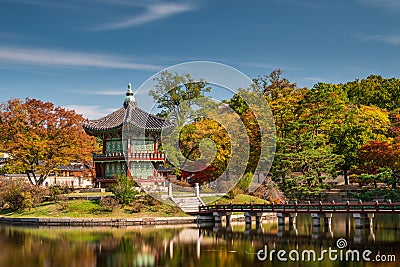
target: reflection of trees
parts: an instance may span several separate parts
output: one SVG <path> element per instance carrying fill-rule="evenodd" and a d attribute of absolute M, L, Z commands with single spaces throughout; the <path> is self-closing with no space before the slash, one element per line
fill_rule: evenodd
<path fill-rule="evenodd" d="M 153 229 L 139 229 L 134 231 L 123 229 L 83 229 L 63 228 L 35 229 L 12 227 L 0 227 L 0 266 L 18 267 L 21 266 L 58 266 L 62 267 L 79 266 L 136 266 L 146 262 L 158 265 L 166 263 L 166 245 L 173 236 L 179 233 L 180 229 L 160 229 L 158 232 Z"/>
<path fill-rule="evenodd" d="M 119 237 L 113 236 L 112 240 L 102 240 L 96 250 L 97 266 L 107 267 L 120 266 L 144 266 L 161 265 L 166 263 L 167 253 L 166 246 L 170 239 L 179 232 L 180 229 L 161 229 L 156 232 L 154 228 L 150 231 L 134 231 L 136 232 L 127 231 L 124 235 Z"/>
<path fill-rule="evenodd" d="M 25 266 L 33 267 L 44 266 L 97 266 L 101 267 L 138 266 L 227 266 L 231 267 L 248 266 L 288 266 L 278 262 L 259 262 L 254 255 L 245 252 L 255 253 L 266 244 L 272 248 L 292 249 L 298 247 L 302 249 L 319 249 L 322 245 L 326 247 L 335 243 L 335 239 L 322 237 L 318 239 L 313 239 L 310 233 L 303 233 L 299 236 L 285 235 L 278 237 L 276 233 L 276 224 L 264 225 L 264 233 L 257 232 L 255 228 L 248 233 L 244 233 L 244 225 L 227 229 L 221 229 L 217 231 L 213 228 L 200 230 L 187 228 L 146 228 L 123 229 L 99 228 L 44 228 L 35 229 L 0 226 L 0 266 L 14 267 Z M 382 217 L 378 219 L 375 225 L 379 231 L 380 239 L 372 243 L 364 239 L 360 244 L 352 243 L 352 236 L 347 236 L 350 246 L 356 249 L 371 249 L 375 251 L 379 250 L 386 253 L 395 253 L 398 258 L 398 236 L 393 232 L 397 229 L 396 214 L 391 217 Z M 323 266 L 340 266 L 333 262 L 323 262 Z M 201 237 L 198 243 L 197 232 Z"/>
<path fill-rule="evenodd" d="M 44 238 L 43 235 L 20 231 L 16 228 L 0 227 L 0 233 L 1 237 L 0 242 L 0 266 L 16 267 L 23 266 L 61 266 L 59 267 L 79 266 L 85 263 L 85 266 L 96 266 L 96 259 L 94 253 L 95 244 L 88 242 L 71 242 L 67 239 L 61 236 L 57 239 L 48 238 Z M 33 232 L 33 228 L 28 230 Z"/>

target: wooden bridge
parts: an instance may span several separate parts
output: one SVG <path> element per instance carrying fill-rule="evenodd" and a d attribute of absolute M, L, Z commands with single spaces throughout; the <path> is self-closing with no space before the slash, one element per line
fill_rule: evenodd
<path fill-rule="evenodd" d="M 400 213 L 400 202 L 393 203 L 387 202 L 359 203 L 361 202 L 353 203 L 348 202 L 346 203 L 321 203 L 305 203 L 297 204 L 299 203 L 287 204 L 219 204 L 203 206 L 199 206 L 199 211 L 192 213 L 198 215 L 222 211 L 237 212 L 253 212 L 251 211 L 260 212 L 285 212 L 308 213 L 320 212 L 341 213 L 356 213 L 363 212 L 386 213 Z"/>
<path fill-rule="evenodd" d="M 278 225 L 285 225 L 285 218 L 289 217 L 289 224 L 296 224 L 297 213 L 309 213 L 313 219 L 313 225 L 318 227 L 320 224 L 320 219 L 323 218 L 325 225 L 331 225 L 332 213 L 352 213 L 357 227 L 371 226 L 373 222 L 374 214 L 379 213 L 400 213 L 400 202 L 393 203 L 391 202 L 378 202 L 362 203 L 361 201 L 354 203 L 347 202 L 345 203 L 306 203 L 272 204 L 224 204 L 219 204 L 203 206 L 199 206 L 198 212 L 192 212 L 191 215 L 198 215 L 199 221 L 213 221 L 216 223 L 221 223 L 221 217 L 225 216 L 228 224 L 233 212 L 244 212 L 246 224 L 250 224 L 253 216 L 256 220 L 256 224 L 259 224 L 263 213 L 277 213 L 278 221 Z"/>

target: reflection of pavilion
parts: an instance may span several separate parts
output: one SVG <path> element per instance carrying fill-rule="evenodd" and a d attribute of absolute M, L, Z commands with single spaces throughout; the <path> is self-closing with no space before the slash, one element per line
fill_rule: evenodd
<path fill-rule="evenodd" d="M 182 249 L 185 248 L 185 253 L 189 247 L 193 256 L 195 254 L 197 259 L 213 253 L 234 253 L 240 251 L 230 251 L 231 248 L 235 249 L 240 248 L 243 241 L 250 241 L 253 247 L 258 248 L 264 244 L 268 244 L 273 248 L 280 248 L 289 246 L 293 246 L 297 248 L 313 246 L 317 248 L 323 247 L 326 248 L 331 247 L 335 248 L 338 237 L 334 237 L 331 228 L 321 227 L 318 233 L 314 232 L 310 232 L 306 234 L 299 233 L 295 226 L 286 225 L 285 227 L 278 229 L 272 229 L 265 231 L 264 226 L 268 229 L 268 225 L 259 225 L 249 228 L 244 224 L 225 225 L 225 223 L 209 224 L 202 223 L 201 228 L 187 228 L 183 229 L 172 238 L 170 240 L 168 244 L 165 244 L 165 250 L 171 259 L 183 253 Z M 400 242 L 384 241 L 376 241 L 371 239 L 372 229 L 365 229 L 360 231 L 360 240 L 356 240 L 357 231 L 353 240 L 350 236 L 343 236 L 347 239 L 349 247 L 360 250 L 367 249 L 374 251 L 396 252 L 395 249 L 400 243 Z M 348 226 L 351 227 L 350 221 Z"/>
<path fill-rule="evenodd" d="M 83 126 L 86 132 L 101 139 L 103 148 L 102 153 L 93 155 L 93 159 L 95 166 L 96 176 L 94 182 L 98 185 L 114 182 L 114 177 L 123 174 L 130 175 L 136 178 L 137 182 L 146 185 L 163 184 L 168 173 L 164 168 L 165 162 L 165 155 L 158 150 L 159 146 L 158 141 L 160 137 L 162 129 L 171 125 L 170 122 L 146 112 L 138 107 L 129 83 L 123 107 L 104 117 L 95 120 L 91 120 Z M 129 137 L 123 137 L 123 128 L 129 126 Z M 126 162 L 129 162 L 128 169 Z"/>

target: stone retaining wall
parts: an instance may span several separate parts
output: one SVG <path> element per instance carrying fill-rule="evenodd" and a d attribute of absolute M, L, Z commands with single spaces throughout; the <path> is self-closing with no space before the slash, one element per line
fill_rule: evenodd
<path fill-rule="evenodd" d="M 196 217 L 168 217 L 146 218 L 12 218 L 0 217 L 0 224 L 21 225 L 26 225 L 49 226 L 124 226 L 147 225 L 177 224 L 191 224 L 196 222 Z"/>

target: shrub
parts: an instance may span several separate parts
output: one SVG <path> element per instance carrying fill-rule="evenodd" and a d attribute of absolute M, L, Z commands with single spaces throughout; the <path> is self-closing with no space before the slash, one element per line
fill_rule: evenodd
<path fill-rule="evenodd" d="M 233 199 L 238 195 L 242 193 L 242 191 L 237 185 L 233 187 L 227 194 L 227 195 L 229 199 Z"/>
<path fill-rule="evenodd" d="M 62 191 L 61 186 L 57 185 L 51 185 L 49 188 L 49 197 L 50 201 L 53 201 L 55 202 L 59 199 L 58 198 L 62 193 Z"/>
<path fill-rule="evenodd" d="M 74 190 L 74 188 L 67 185 L 60 187 L 62 194 L 69 194 L 73 192 Z"/>
<path fill-rule="evenodd" d="M 112 197 L 107 197 L 105 198 L 101 198 L 99 202 L 99 203 L 101 210 L 106 211 L 112 212 L 117 205 L 118 203 L 119 202 Z"/>
<path fill-rule="evenodd" d="M 141 212 L 141 210 L 144 206 L 142 202 L 140 201 L 136 201 L 131 204 L 132 211 L 133 213 L 137 213 Z"/>
<path fill-rule="evenodd" d="M 68 209 L 69 204 L 69 200 L 68 196 L 62 195 L 58 195 L 56 199 L 56 201 L 59 201 L 60 202 L 60 206 L 59 208 L 60 210 L 65 211 Z"/>
<path fill-rule="evenodd" d="M 22 201 L 22 209 L 27 209 L 29 210 L 34 207 L 34 199 L 31 193 L 32 192 L 23 192 L 21 193 Z"/>
<path fill-rule="evenodd" d="M 139 191 L 135 189 L 136 183 L 132 177 L 127 177 L 126 175 L 116 176 L 116 183 L 111 186 L 111 191 L 114 195 L 116 200 L 121 204 L 123 205 L 127 205 L 133 201 L 136 197 L 140 195 Z"/>
<path fill-rule="evenodd" d="M 21 179 L 18 179 L 9 181 L 3 183 L 0 193 L 0 197 L 5 205 L 9 208 L 13 210 L 17 210 L 30 209 L 39 205 L 44 200 L 47 193 L 46 189 L 38 186 L 34 186 Z"/>
<path fill-rule="evenodd" d="M 161 202 L 158 200 L 147 194 L 145 194 L 139 201 L 150 211 L 157 212 L 155 211 L 159 211 L 160 207 L 162 206 L 162 202 Z"/>
<path fill-rule="evenodd" d="M 253 178 L 253 176 L 251 172 L 247 173 L 245 173 L 239 180 L 237 184 L 231 189 L 229 191 L 227 194 L 227 195 L 229 199 L 233 199 L 238 195 L 243 193 L 247 193 L 248 191 Z"/>
<path fill-rule="evenodd" d="M 253 174 L 250 172 L 248 172 L 243 175 L 237 184 L 237 187 L 243 192 L 248 192 L 250 185 L 253 179 Z"/>

